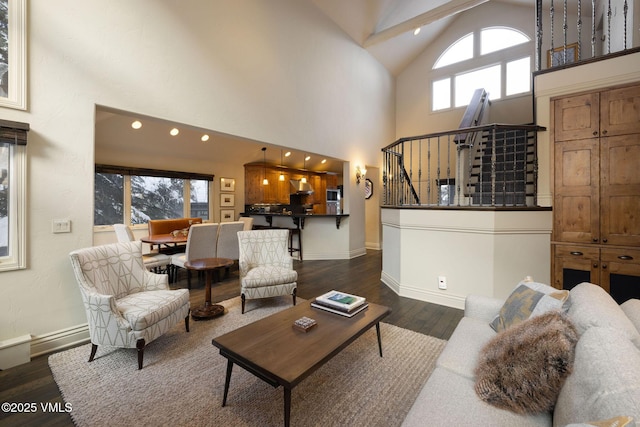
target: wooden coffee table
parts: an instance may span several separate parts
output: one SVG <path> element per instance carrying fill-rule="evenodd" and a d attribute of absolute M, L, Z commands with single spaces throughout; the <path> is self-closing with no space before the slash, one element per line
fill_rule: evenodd
<path fill-rule="evenodd" d="M 380 357 L 382 350 L 379 322 L 391 312 L 390 308 L 372 303 L 362 312 L 350 318 L 313 308 L 307 301 L 213 339 L 211 344 L 220 349 L 220 354 L 228 359 L 222 407 L 226 405 L 233 365 L 237 364 L 274 387 L 284 386 L 284 426 L 290 426 L 291 390 L 303 380 L 373 326 L 376 327 Z M 317 320 L 317 325 L 307 332 L 298 331 L 292 327 L 294 321 L 304 316 Z"/>
<path fill-rule="evenodd" d="M 205 258 L 201 259 L 197 259 L 185 262 L 185 268 L 198 271 L 206 271 L 205 301 L 203 306 L 195 308 L 191 311 L 191 315 L 194 320 L 210 319 L 224 314 L 224 306 L 217 304 L 212 304 L 211 293 L 212 277 L 214 273 L 218 274 L 215 281 L 219 281 L 219 270 L 233 265 L 233 260 L 225 258 Z"/>

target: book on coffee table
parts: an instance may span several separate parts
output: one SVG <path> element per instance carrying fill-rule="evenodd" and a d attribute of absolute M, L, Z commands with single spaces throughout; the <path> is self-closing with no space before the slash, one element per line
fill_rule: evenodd
<path fill-rule="evenodd" d="M 362 297 L 333 290 L 316 298 L 314 302 L 317 304 L 337 310 L 349 313 L 359 308 L 366 303 L 366 299 Z"/>
<path fill-rule="evenodd" d="M 336 309 L 320 304 L 316 302 L 312 302 L 311 307 L 329 312 L 340 315 L 346 317 L 352 317 L 368 308 L 368 304 L 364 303 L 355 309 L 349 312 L 344 311 Z"/>

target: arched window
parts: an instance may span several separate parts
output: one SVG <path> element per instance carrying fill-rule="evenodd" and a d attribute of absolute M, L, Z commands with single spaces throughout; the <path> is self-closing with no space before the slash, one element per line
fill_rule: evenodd
<path fill-rule="evenodd" d="M 475 89 L 482 87 L 489 93 L 490 99 L 494 100 L 513 95 L 530 92 L 531 56 L 531 39 L 523 33 L 513 28 L 501 27 L 490 27 L 467 34 L 449 46 L 435 62 L 432 73 L 432 111 L 467 106 Z"/>

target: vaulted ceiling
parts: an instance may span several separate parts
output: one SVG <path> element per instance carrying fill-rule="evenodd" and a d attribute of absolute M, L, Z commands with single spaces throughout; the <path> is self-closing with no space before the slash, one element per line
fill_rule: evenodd
<path fill-rule="evenodd" d="M 428 47 L 460 13 L 464 13 L 481 4 L 488 2 L 489 0 L 309 0 L 333 21 L 357 43 L 368 51 L 394 75 L 398 75 L 422 52 Z M 531 0 L 491 0 L 506 3 L 531 6 L 533 12 L 535 2 Z M 414 35 L 415 28 L 420 28 L 419 34 Z"/>
<path fill-rule="evenodd" d="M 468 13 L 471 9 L 488 1 L 525 5 L 534 6 L 534 0 L 307 0 L 318 8 L 357 43 L 369 52 L 391 73 L 396 76 L 400 73 L 443 32 L 446 27 L 462 13 Z M 96 144 L 98 148 L 113 150 L 125 149 L 142 153 L 147 149 L 142 141 L 154 140 L 154 152 L 166 154 L 170 158 L 197 148 L 201 152 L 211 151 L 208 155 L 227 157 L 243 163 L 261 161 L 264 153 L 260 149 L 266 144 L 151 118 L 147 118 L 141 131 L 132 131 L 131 124 L 132 120 L 140 119 L 140 115 L 99 107 L 96 113 Z M 304 163 L 303 159 L 307 153 L 295 152 L 284 163 L 290 167 L 342 172 L 341 160 L 328 158 L 326 163 L 318 163 L 325 157 L 314 155 L 311 161 Z M 281 163 L 281 147 L 270 146 L 266 153 L 267 161 L 274 164 Z M 173 125 L 180 127 L 181 131 L 178 137 L 169 136 L 168 131 Z M 205 145 L 199 140 L 203 132 L 211 133 L 211 141 Z M 175 148 L 177 140 L 183 149 L 177 154 Z M 416 28 L 422 29 L 418 35 L 413 35 Z M 233 140 L 230 144 L 221 143 L 228 140 Z"/>

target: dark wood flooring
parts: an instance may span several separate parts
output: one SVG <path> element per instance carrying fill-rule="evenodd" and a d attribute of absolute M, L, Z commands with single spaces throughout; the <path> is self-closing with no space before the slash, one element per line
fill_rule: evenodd
<path fill-rule="evenodd" d="M 294 262 L 294 267 L 298 273 L 298 297 L 309 300 L 318 295 L 333 289 L 364 296 L 370 301 L 391 307 L 392 313 L 383 321 L 394 325 L 447 340 L 464 314 L 461 310 L 454 309 L 411 299 L 400 297 L 380 281 L 382 260 L 381 251 L 368 251 L 367 255 L 349 260 L 333 260 Z M 73 426 L 70 415 L 63 411 L 64 404 L 57 386 L 54 381 L 45 355 L 35 358 L 31 362 L 0 372 L 0 403 L 34 403 L 38 406 L 35 413 L 9 413 L 4 410 L 0 412 L 0 426 Z M 213 286 L 212 299 L 216 302 L 239 296 L 239 289 L 237 268 L 232 268 L 227 277 Z M 198 279 L 195 273 L 192 279 L 191 302 L 192 307 L 200 305 L 204 299 L 204 286 L 198 283 Z M 48 403 L 59 404 L 61 412 L 43 412 L 39 405 Z M 186 287 L 186 273 L 182 272 L 176 287 Z M 246 308 L 251 309 L 251 299 Z"/>

